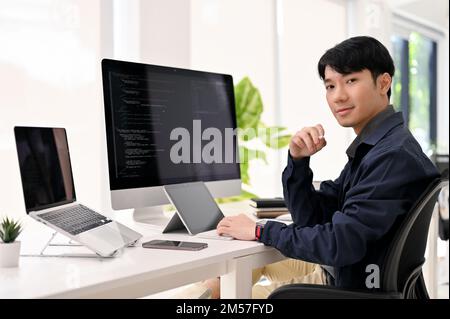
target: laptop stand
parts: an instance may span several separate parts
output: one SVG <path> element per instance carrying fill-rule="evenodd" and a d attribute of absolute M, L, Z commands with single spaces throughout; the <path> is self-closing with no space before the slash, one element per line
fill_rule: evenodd
<path fill-rule="evenodd" d="M 67 243 L 51 243 L 52 241 L 59 232 L 54 232 L 49 240 L 45 245 L 39 254 L 22 254 L 19 256 L 26 257 L 60 257 L 83 258 L 112 258 L 117 256 L 118 250 L 113 254 L 109 256 L 104 257 L 99 255 L 95 253 L 68 253 L 52 254 L 48 254 L 44 252 L 49 246 L 72 247 L 79 247 L 84 246 L 76 243 L 71 240 Z"/>

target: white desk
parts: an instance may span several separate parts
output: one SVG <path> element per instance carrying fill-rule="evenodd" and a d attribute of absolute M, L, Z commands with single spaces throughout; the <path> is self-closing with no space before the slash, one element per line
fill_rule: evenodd
<path fill-rule="evenodd" d="M 183 234 L 161 234 L 150 226 L 139 223 L 134 224 L 130 222 L 123 222 L 144 235 L 137 247 L 126 248 L 119 257 L 104 259 L 35 257 L 21 257 L 19 268 L 0 268 L 0 298 L 137 298 L 216 276 L 221 276 L 221 297 L 226 298 L 251 298 L 252 269 L 286 258 L 276 250 L 257 242 L 212 240 L 196 238 Z M 140 243 L 155 238 L 208 242 L 209 248 L 198 251 L 176 251 L 141 248 Z M 50 229 L 28 218 L 21 240 L 23 244 L 23 252 L 33 248 L 36 254 L 49 238 L 52 232 Z M 241 204 L 228 205 L 225 211 L 227 216 L 249 206 Z"/>

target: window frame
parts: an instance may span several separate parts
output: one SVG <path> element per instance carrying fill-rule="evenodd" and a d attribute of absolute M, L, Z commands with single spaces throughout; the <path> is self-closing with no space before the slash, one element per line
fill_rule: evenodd
<path fill-rule="evenodd" d="M 432 49 L 430 57 L 430 107 L 429 111 L 430 117 L 429 121 L 430 128 L 429 133 L 430 145 L 436 145 L 436 152 L 439 147 L 438 125 L 440 125 L 438 118 L 439 108 L 445 106 L 445 100 L 444 91 L 449 83 L 442 83 L 445 79 L 442 74 L 437 70 L 442 70 L 445 65 L 444 41 L 447 36 L 446 30 L 436 25 L 401 10 L 394 10 L 392 14 L 393 22 L 393 26 L 392 35 L 400 38 L 404 41 L 401 54 L 402 56 L 402 61 L 409 61 L 409 36 L 411 32 L 416 32 L 426 37 L 432 41 Z M 402 84 L 401 102 L 401 106 L 405 121 L 409 124 L 411 98 L 409 94 L 409 82 L 410 80 L 408 63 L 403 63 L 400 67 L 402 76 L 400 80 Z M 403 90 L 405 84 L 407 91 Z"/>

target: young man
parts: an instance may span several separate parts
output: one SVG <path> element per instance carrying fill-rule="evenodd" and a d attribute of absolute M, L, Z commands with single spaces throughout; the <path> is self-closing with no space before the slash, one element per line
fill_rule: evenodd
<path fill-rule="evenodd" d="M 328 50 L 321 58 L 318 64 L 318 70 L 325 87 L 327 101 L 331 111 L 341 126 L 353 128 L 357 136 L 347 150 L 348 161 L 337 180 L 322 182 L 318 191 L 312 187 L 313 173 L 309 167 L 310 157 L 326 147 L 325 130 L 320 124 L 302 129 L 293 136 L 289 146 L 288 164 L 283 173 L 282 179 L 285 200 L 294 221 L 291 225 L 270 221 L 263 225 L 259 225 L 245 215 L 226 217 L 219 224 L 217 230 L 219 234 L 226 234 L 242 240 L 257 240 L 276 248 L 286 256 L 297 259 L 282 262 L 254 271 L 254 279 L 261 273 L 269 272 L 269 277 L 277 277 L 276 273 L 288 273 L 293 278 L 283 278 L 270 286 L 259 291 L 254 289 L 254 297 L 265 297 L 273 289 L 281 285 L 294 282 L 330 284 L 346 288 L 366 289 L 367 265 L 381 265 L 386 250 L 400 223 L 415 201 L 433 179 L 439 176 L 435 167 L 422 151 L 419 145 L 406 127 L 401 112 L 396 113 L 389 103 L 394 65 L 387 49 L 376 39 L 368 37 L 353 37 Z M 217 296 L 218 283 L 211 280 L 205 283 L 213 290 L 213 295 Z"/>

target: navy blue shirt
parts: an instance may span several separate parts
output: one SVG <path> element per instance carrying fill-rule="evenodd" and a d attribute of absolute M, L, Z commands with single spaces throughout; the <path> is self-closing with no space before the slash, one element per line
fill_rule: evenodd
<path fill-rule="evenodd" d="M 366 288 L 365 282 L 368 275 L 365 268 L 370 264 L 375 264 L 380 267 L 389 244 L 402 219 L 432 180 L 439 176 L 438 171 L 422 151 L 418 143 L 404 125 L 402 113 L 387 110 L 372 120 L 355 140 L 347 151 L 348 161 L 337 180 L 322 182 L 318 191 L 312 186 L 313 174 L 309 166 L 310 157 L 294 161 L 289 154 L 287 166 L 282 175 L 285 202 L 293 218 L 293 223 L 289 225 L 272 221 L 267 222 L 260 240 L 267 245 L 273 246 L 286 256 L 310 262 L 333 267 L 334 285 L 345 288 Z"/>

